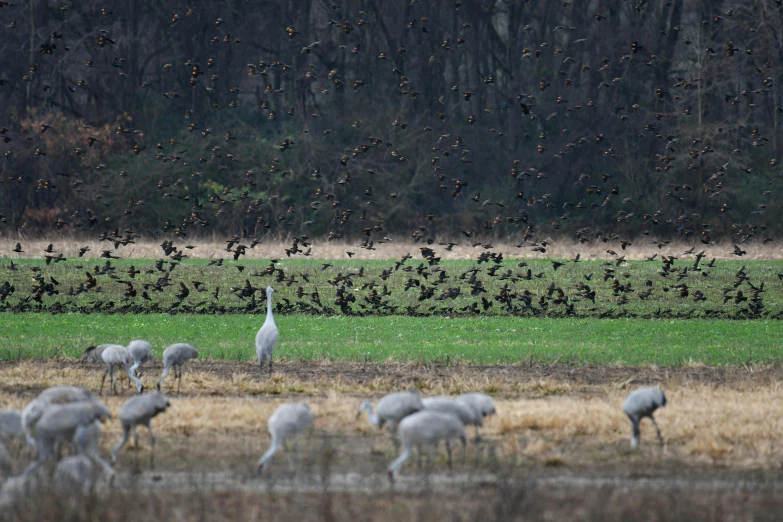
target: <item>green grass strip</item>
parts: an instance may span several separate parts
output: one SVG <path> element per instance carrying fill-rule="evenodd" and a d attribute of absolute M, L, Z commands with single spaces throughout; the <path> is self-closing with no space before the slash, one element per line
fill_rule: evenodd
<path fill-rule="evenodd" d="M 276 360 L 385 361 L 405 361 L 476 364 L 481 365 L 518 363 L 528 361 L 579 365 L 598 364 L 679 366 L 702 363 L 712 365 L 773 364 L 783 359 L 780 341 L 783 336 L 783 321 L 590 319 L 519 318 L 490 316 L 460 318 L 391 316 L 383 317 L 309 316 L 296 314 L 276 317 L 282 336 L 275 353 Z M 78 357 L 88 345 L 113 342 L 124 344 L 139 337 L 152 343 L 157 358 L 168 344 L 187 341 L 199 349 L 203 358 L 251 361 L 255 356 L 254 339 L 264 315 L 134 315 L 3 313 L 0 317 L 0 360 L 48 358 L 61 356 Z"/>

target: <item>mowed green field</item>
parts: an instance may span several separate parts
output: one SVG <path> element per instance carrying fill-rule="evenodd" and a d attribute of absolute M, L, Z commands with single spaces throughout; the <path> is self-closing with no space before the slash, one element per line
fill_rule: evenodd
<path fill-rule="evenodd" d="M 274 359 L 291 361 L 312 360 L 375 362 L 400 361 L 482 365 L 528 362 L 582 365 L 589 364 L 649 365 L 674 366 L 698 364 L 719 365 L 775 364 L 783 359 L 780 340 L 783 336 L 783 322 L 770 320 L 743 321 L 719 319 L 686 320 L 563 318 L 528 318 L 485 316 L 451 318 L 434 316 L 429 317 L 381 316 L 358 317 L 293 315 L 278 316 L 277 321 L 281 333 Z M 198 348 L 203 358 L 251 361 L 255 356 L 254 339 L 264 315 L 144 314 L 133 315 L 16 313 L 1 313 L 0 318 L 0 358 L 7 360 L 22 358 L 78 357 L 86 346 L 112 342 L 124 344 L 137 337 L 152 342 L 157 357 L 167 345 L 176 342 L 190 342 Z"/>

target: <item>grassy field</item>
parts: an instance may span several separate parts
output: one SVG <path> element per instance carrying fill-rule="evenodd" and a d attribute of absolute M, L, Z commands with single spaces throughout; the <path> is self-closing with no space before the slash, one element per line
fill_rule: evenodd
<path fill-rule="evenodd" d="M 400 263 L 394 260 L 357 260 L 331 261 L 300 259 L 224 261 L 221 266 L 209 265 L 206 259 L 185 259 L 172 270 L 171 259 L 156 267 L 152 259 L 86 260 L 72 259 L 47 265 L 40 259 L 17 259 L 0 261 L 0 306 L 10 311 L 70 311 L 112 313 L 247 313 L 263 309 L 263 289 L 270 284 L 276 289 L 275 304 L 277 313 L 305 313 L 319 315 L 401 315 L 593 317 L 694 318 L 780 318 L 783 314 L 783 261 L 717 261 L 710 267 L 706 258 L 696 266 L 693 256 L 684 256 L 665 267 L 658 257 L 655 261 L 588 261 L 503 259 L 500 263 L 471 260 L 444 261 L 432 266 L 419 257 Z M 556 269 L 552 262 L 565 263 Z"/>
<path fill-rule="evenodd" d="M 770 364 L 783 360 L 780 340 L 783 335 L 783 322 L 771 320 L 740 321 L 720 319 L 690 320 L 663 320 L 487 317 L 319 316 L 294 314 L 277 317 L 282 337 L 275 353 L 275 359 L 292 361 L 311 360 L 375 362 L 402 361 L 476 364 L 483 365 L 534 361 L 560 364 L 686 365 L 699 363 L 713 365 Z M 189 342 L 199 348 L 202 358 L 251 361 L 255 356 L 254 337 L 263 320 L 261 315 L 128 314 L 124 315 L 85 314 L 1 313 L 0 318 L 0 360 L 59 357 L 78 357 L 87 346 L 111 342 L 126 344 L 136 337 L 152 342 L 157 358 L 167 345 L 176 342 Z"/>

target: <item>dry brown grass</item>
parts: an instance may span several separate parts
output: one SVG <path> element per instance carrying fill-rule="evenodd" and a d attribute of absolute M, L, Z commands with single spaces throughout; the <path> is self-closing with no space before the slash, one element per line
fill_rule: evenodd
<path fill-rule="evenodd" d="M 630 425 L 620 409 L 631 383 L 579 385 L 556 379 L 497 379 L 482 383 L 478 378 L 464 379 L 454 375 L 437 378 L 424 386 L 424 395 L 451 394 L 473 389 L 494 389 L 497 397 L 498 416 L 489 419 L 482 433 L 505 460 L 543 466 L 564 464 L 577 466 L 628 458 L 663 463 L 672 460 L 692 465 L 715 464 L 742 469 L 783 467 L 783 457 L 778 447 L 783 427 L 782 385 L 778 382 L 745 380 L 723 384 L 683 382 L 675 378 L 663 383 L 670 403 L 656 415 L 667 442 L 662 451 L 654 443 L 653 425 L 643 422 L 643 450 L 639 456 L 627 453 Z M 206 458 L 205 462 L 251 463 L 268 443 L 266 420 L 277 405 L 288 400 L 306 400 L 317 416 L 316 428 L 319 436 L 333 439 L 338 457 L 342 453 L 349 469 L 353 458 L 362 460 L 364 452 L 374 449 L 381 452 L 378 461 L 385 462 L 391 455 L 388 441 L 365 421 L 356 419 L 357 406 L 362 398 L 378 396 L 395 387 L 393 383 L 378 378 L 364 383 L 350 383 L 337 380 L 307 381 L 277 373 L 271 378 L 254 379 L 240 372 L 228 377 L 201 371 L 196 363 L 183 376 L 183 396 L 173 397 L 171 410 L 153 422 L 156 433 L 177 459 Z M 0 394 L 0 407 L 20 408 L 42 388 L 59 383 L 79 383 L 97 391 L 103 371 L 97 368 L 53 367 L 26 361 L 3 370 L 3 390 Z M 106 425 L 107 445 L 119 438 L 119 427 L 115 421 Z M 126 397 L 103 397 L 112 411 L 116 412 Z M 142 446 L 147 444 L 146 434 L 142 434 Z M 214 454 L 216 444 L 224 454 Z"/>
<path fill-rule="evenodd" d="M 493 252 L 503 253 L 506 258 L 572 258 L 579 252 L 582 259 L 616 259 L 607 253 L 606 249 L 613 249 L 630 260 L 642 260 L 654 254 L 680 256 L 694 245 L 697 251 L 704 250 L 707 258 L 728 259 L 738 259 L 731 254 L 733 245 L 729 242 L 712 245 L 704 245 L 697 241 L 688 243 L 677 241 L 660 248 L 650 243 L 648 238 L 639 238 L 632 241 L 633 245 L 622 251 L 616 242 L 593 242 L 586 244 L 564 239 L 555 240 L 547 249 L 546 255 L 534 252 L 531 247 L 516 248 L 513 243 L 491 241 Z M 114 249 L 112 243 L 68 238 L 45 240 L 0 238 L 0 258 L 34 257 L 42 258 L 47 244 L 52 243 L 55 251 L 69 258 L 77 258 L 79 247 L 90 246 L 85 258 L 97 258 L 103 250 L 112 250 L 113 254 L 125 258 L 155 259 L 164 256 L 158 242 L 139 239 L 136 243 Z M 376 250 L 359 249 L 358 243 L 329 242 L 324 239 L 312 239 L 312 254 L 309 259 L 348 259 L 346 251 L 355 252 L 353 259 L 393 259 L 402 257 L 406 253 L 417 253 L 421 243 L 415 243 L 404 237 L 387 243 L 376 243 Z M 225 250 L 226 243 L 221 240 L 177 240 L 174 245 L 184 249 L 185 244 L 196 247 L 184 251 L 190 258 L 230 258 L 231 254 Z M 457 244 L 451 251 L 436 244 L 431 246 L 443 260 L 475 259 L 482 250 L 481 246 L 473 247 L 469 240 L 456 239 Z M 256 259 L 263 260 L 285 257 L 285 248 L 290 247 L 290 243 L 273 241 L 260 243 L 254 249 L 248 249 L 243 259 Z M 740 259 L 749 260 L 783 259 L 783 249 L 771 244 L 752 243 L 743 245 L 742 249 L 748 253 Z M 17 254 L 12 251 L 17 241 L 21 242 L 25 253 Z"/>
<path fill-rule="evenodd" d="M 779 492 L 739 490 L 735 491 L 692 489 L 647 492 L 641 488 L 629 489 L 625 485 L 582 487 L 537 487 L 533 484 L 523 484 L 515 487 L 493 488 L 484 487 L 466 494 L 462 491 L 444 492 L 423 491 L 399 493 L 390 490 L 373 493 L 333 493 L 323 492 L 287 493 L 248 491 L 216 492 L 199 490 L 184 492 L 144 492 L 117 490 L 103 498 L 90 497 L 76 501 L 70 497 L 45 494 L 38 498 L 26 499 L 12 511 L 5 513 L 5 520 L 24 521 L 57 520 L 111 520 L 115 522 L 146 520 L 187 521 L 231 521 L 240 520 L 296 522 L 329 521 L 415 522 L 440 520 L 481 521 L 487 520 L 522 521 L 632 521 L 636 522 L 777 520 L 783 505 Z"/>

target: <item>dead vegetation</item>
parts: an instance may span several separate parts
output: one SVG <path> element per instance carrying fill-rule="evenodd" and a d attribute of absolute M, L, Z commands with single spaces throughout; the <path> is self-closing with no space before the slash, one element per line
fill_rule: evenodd
<path fill-rule="evenodd" d="M 4 515 L 6 520 L 23 522 L 45 520 L 111 520 L 115 522 L 146 520 L 167 520 L 174 521 L 207 520 L 218 522 L 233 520 L 284 521 L 347 520 L 411 522 L 438 520 L 476 521 L 489 519 L 537 521 L 552 520 L 652 521 L 705 520 L 774 520 L 783 508 L 783 497 L 768 491 L 679 490 L 674 488 L 653 493 L 620 485 L 577 487 L 556 487 L 526 483 L 513 486 L 483 487 L 469 495 L 456 491 L 449 493 L 429 491 L 399 493 L 392 490 L 375 493 L 335 493 L 327 492 L 285 493 L 249 491 L 218 492 L 198 489 L 190 492 L 139 492 L 132 490 L 116 490 L 99 501 L 97 496 L 76 499 L 47 494 L 44 501 L 37 497 L 27 498 Z"/>
<path fill-rule="evenodd" d="M 425 395 L 455 394 L 469 390 L 484 390 L 498 397 L 498 415 L 488 421 L 482 432 L 485 442 L 469 446 L 468 461 L 477 466 L 490 466 L 499 459 L 520 466 L 538 468 L 566 466 L 579 468 L 598 464 L 624 467 L 629 462 L 658 469 L 674 462 L 687 466 L 717 465 L 740 469 L 777 469 L 783 466 L 783 458 L 777 448 L 778 437 L 783 430 L 783 404 L 780 400 L 779 369 L 736 370 L 706 378 L 710 374 L 694 369 L 652 369 L 607 373 L 600 379 L 563 371 L 544 376 L 518 368 L 481 372 L 471 368 L 433 369 L 409 367 L 409 380 L 371 374 L 360 380 L 361 366 L 332 364 L 314 365 L 324 371 L 321 377 L 297 374 L 293 365 L 282 365 L 271 377 L 259 374 L 250 366 L 197 362 L 183 377 L 183 396 L 173 398 L 173 407 L 154 422 L 160 445 L 158 456 L 164 469 L 249 468 L 268 443 L 266 420 L 276 406 L 289 399 L 306 400 L 316 414 L 316 432 L 309 444 L 311 465 L 323 462 L 323 447 L 336 456 L 332 465 L 347 472 L 360 465 L 366 470 L 382 470 L 394 453 L 388 439 L 355 414 L 362 398 L 377 397 L 393 389 L 416 387 Z M 42 389 L 60 382 L 78 383 L 97 391 L 103 370 L 62 361 L 53 364 L 26 362 L 4 365 L 0 407 L 20 408 Z M 652 382 L 661 383 L 671 403 L 657 414 L 667 444 L 663 451 L 652 443 L 651 426 L 643 425 L 641 456 L 627 451 L 630 428 L 620 405 L 631 388 Z M 106 424 L 106 447 L 121 435 L 116 421 Z M 130 392 L 123 397 L 104 397 L 111 410 L 116 412 Z M 120 466 L 134 465 L 133 449 Z M 146 380 L 158 373 L 150 368 Z M 344 369 L 344 378 L 335 370 Z"/>

